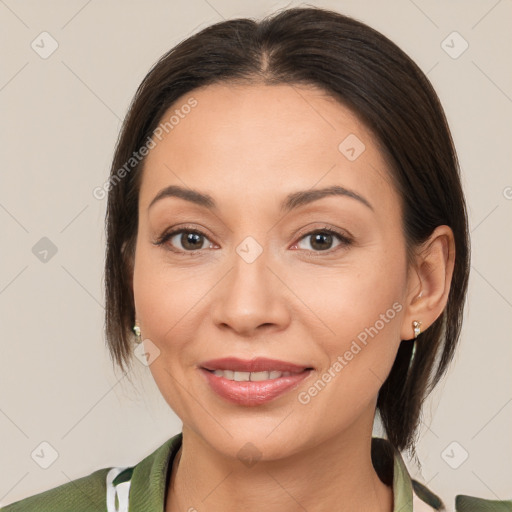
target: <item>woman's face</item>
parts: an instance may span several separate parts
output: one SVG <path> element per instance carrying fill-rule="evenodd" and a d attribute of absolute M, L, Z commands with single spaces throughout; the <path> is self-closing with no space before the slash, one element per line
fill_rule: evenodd
<path fill-rule="evenodd" d="M 413 337 L 405 305 L 409 292 L 406 252 L 398 194 L 392 185 L 388 168 L 368 130 L 351 111 L 313 87 L 216 84 L 195 91 L 176 102 L 161 122 L 169 121 L 145 161 L 139 199 L 139 220 L 133 280 L 136 313 L 147 351 L 159 353 L 149 367 L 164 398 L 190 431 L 220 452 L 235 457 L 252 442 L 259 457 L 270 460 L 288 456 L 339 436 L 355 436 L 371 432 L 377 394 L 392 366 L 401 337 Z M 181 188 L 183 195 L 166 195 L 153 202 L 161 191 L 171 186 Z M 273 360 L 250 366 L 252 360 L 263 358 Z M 209 204 L 199 204 L 202 195 L 209 195 Z M 336 195 L 321 192 L 338 186 Z M 173 231 L 161 245 L 154 244 Z M 216 361 L 232 357 L 242 361 Z"/>

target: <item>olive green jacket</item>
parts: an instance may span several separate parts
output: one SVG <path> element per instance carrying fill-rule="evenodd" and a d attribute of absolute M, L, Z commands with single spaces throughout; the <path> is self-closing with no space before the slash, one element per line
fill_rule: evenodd
<path fill-rule="evenodd" d="M 151 454 L 132 467 L 119 467 L 103 468 L 83 477 L 0 508 L 0 512 L 163 512 L 166 500 L 166 481 L 175 456 L 181 445 L 182 432 L 169 439 Z M 372 460 L 380 477 L 393 488 L 394 503 L 393 512 L 430 512 L 445 509 L 440 499 L 421 484 L 411 479 L 400 454 L 392 448 L 388 441 L 375 437 L 372 442 Z M 459 495 L 456 499 L 455 508 L 456 512 L 512 512 L 512 501 L 494 501 Z"/>

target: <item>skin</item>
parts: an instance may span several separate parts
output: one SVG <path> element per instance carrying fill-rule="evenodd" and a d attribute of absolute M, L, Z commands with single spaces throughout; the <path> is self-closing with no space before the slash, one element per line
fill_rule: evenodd
<path fill-rule="evenodd" d="M 167 486 L 166 512 L 190 509 L 214 511 L 286 511 L 369 510 L 392 511 L 392 489 L 381 482 L 371 464 L 370 445 L 378 391 L 392 366 L 401 339 L 412 339 L 412 320 L 420 320 L 424 331 L 442 312 L 448 297 L 454 257 L 453 232 L 446 226 L 438 227 L 424 246 L 416 249 L 413 264 L 407 263 L 399 196 L 391 182 L 389 169 L 372 135 L 351 111 L 315 87 L 215 84 L 194 91 L 176 102 L 164 119 L 193 96 L 199 102 L 150 152 L 145 162 L 139 197 L 139 222 L 133 274 L 133 288 L 137 318 L 145 345 L 149 340 L 161 351 L 149 368 L 165 400 L 183 422 L 183 445 Z M 200 362 L 229 355 L 245 359 L 262 356 L 314 367 L 312 374 L 295 389 L 266 404 L 251 408 L 229 403 L 212 391 L 197 368 Z M 300 402 L 297 396 L 311 387 L 351 345 L 364 329 L 374 325 L 397 302 L 401 308 L 307 405 Z M 288 193 L 337 185 L 356 192 L 370 203 L 372 208 L 346 196 L 327 196 L 283 215 L 278 206 Z M 160 190 L 170 185 L 178 185 L 211 195 L 218 207 L 212 210 L 172 196 L 148 206 Z M 196 254 L 179 234 L 159 247 L 153 243 L 171 227 L 203 231 Z M 337 146 L 351 133 L 366 145 L 360 157 L 350 162 Z M 250 235 L 264 250 L 254 262 L 248 264 L 235 250 Z M 353 239 L 348 246 L 336 237 L 318 245 L 310 232 L 324 229 L 327 223 Z M 237 454 L 248 443 L 254 444 L 261 458 L 249 468 Z"/>

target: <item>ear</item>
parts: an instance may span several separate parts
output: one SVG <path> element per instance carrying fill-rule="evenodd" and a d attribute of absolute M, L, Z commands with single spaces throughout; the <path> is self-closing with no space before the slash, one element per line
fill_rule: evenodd
<path fill-rule="evenodd" d="M 414 260 L 409 271 L 408 288 L 404 319 L 401 332 L 401 340 L 408 340 L 414 338 L 414 334 L 412 325 L 413 321 L 421 321 L 421 331 L 424 332 L 442 313 L 448 300 L 455 259 L 455 244 L 452 229 L 445 225 L 437 227 L 430 236 L 415 252 Z"/>

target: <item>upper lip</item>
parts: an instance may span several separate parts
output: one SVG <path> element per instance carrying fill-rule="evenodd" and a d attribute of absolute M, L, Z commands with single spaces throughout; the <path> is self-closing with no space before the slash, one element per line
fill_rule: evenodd
<path fill-rule="evenodd" d="M 199 366 L 210 371 L 219 370 L 227 370 L 249 372 L 275 371 L 295 373 L 299 373 L 307 369 L 312 369 L 312 366 L 300 365 L 283 361 L 260 357 L 249 360 L 245 360 L 234 357 L 229 357 L 225 358 L 215 359 L 203 362 Z"/>

